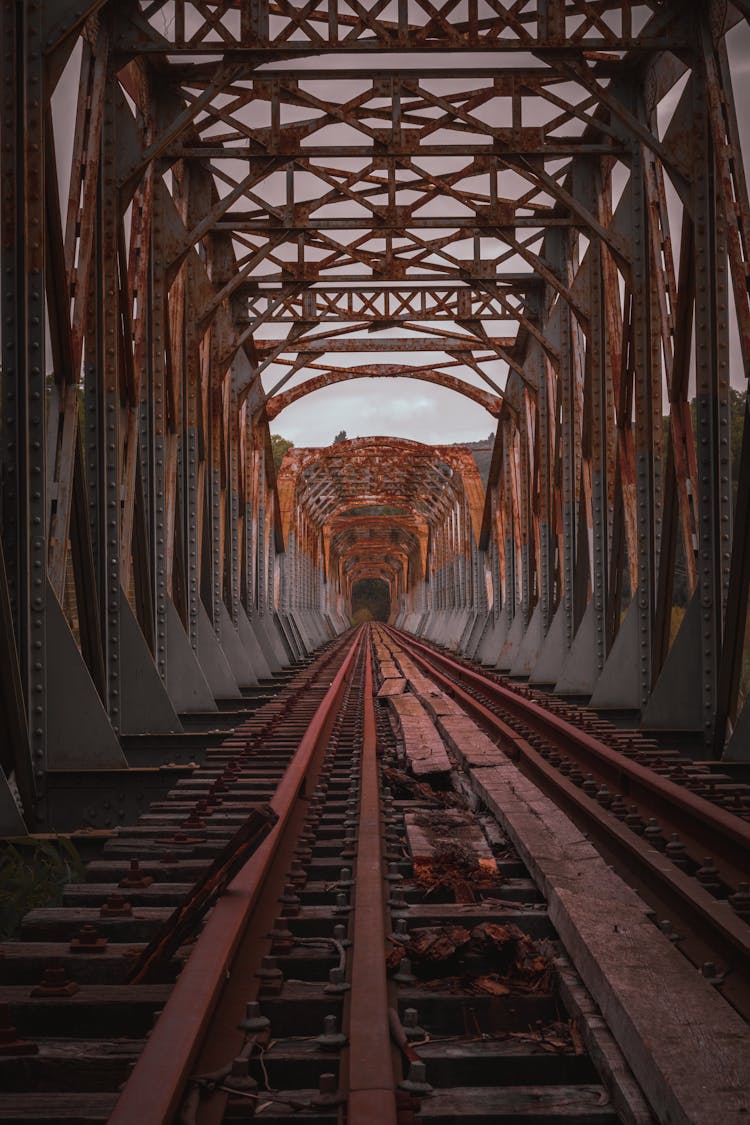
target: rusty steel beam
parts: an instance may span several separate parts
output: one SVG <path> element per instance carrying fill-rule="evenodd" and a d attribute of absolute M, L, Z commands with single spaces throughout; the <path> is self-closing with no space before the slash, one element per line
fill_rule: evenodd
<path fill-rule="evenodd" d="M 123 21 L 120 28 L 120 46 L 143 52 L 168 50 L 188 54 L 215 54 L 216 41 L 206 41 L 206 36 L 219 30 L 218 40 L 224 49 L 252 51 L 268 59 L 278 53 L 283 58 L 318 51 L 349 53 L 372 50 L 471 51 L 491 50 L 512 53 L 537 49 L 553 52 L 641 48 L 664 49 L 684 43 L 685 33 L 672 14 L 671 21 L 663 13 L 651 18 L 640 32 L 634 32 L 632 18 L 634 0 L 609 0 L 593 9 L 587 0 L 572 0 L 564 11 L 579 18 L 574 42 L 567 41 L 561 7 L 557 0 L 542 0 L 533 10 L 518 14 L 515 8 L 492 4 L 490 16 L 452 21 L 434 19 L 434 11 L 426 0 L 416 0 L 401 9 L 396 20 L 358 15 L 335 4 L 331 8 L 291 10 L 271 3 L 261 3 L 255 13 L 252 42 L 246 25 L 222 25 L 210 6 L 206 6 L 202 19 L 186 33 L 186 0 L 175 0 L 173 33 L 166 39 L 155 18 L 163 4 L 152 5 L 153 23 Z M 271 36 L 269 19 L 274 15 L 278 29 Z"/>
<path fill-rule="evenodd" d="M 493 351 L 497 347 L 512 349 L 516 343 L 515 337 L 499 338 L 488 338 L 485 344 L 469 338 L 461 337 L 456 334 L 451 336 L 448 341 L 438 336 L 384 338 L 380 340 L 369 338 L 333 339 L 327 338 L 319 342 L 315 339 L 292 340 L 287 347 L 279 348 L 279 342 L 274 340 L 255 339 L 255 348 L 261 355 L 265 352 L 276 352 L 281 355 L 288 351 L 303 354 L 385 352 L 447 351 L 453 353 Z"/>

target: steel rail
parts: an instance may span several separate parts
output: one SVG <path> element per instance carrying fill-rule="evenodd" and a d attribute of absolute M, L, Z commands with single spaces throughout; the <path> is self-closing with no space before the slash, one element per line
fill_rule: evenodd
<path fill-rule="evenodd" d="M 361 779 L 354 912 L 348 1060 L 348 1125 L 396 1125 L 398 1116 L 389 1028 L 388 997 L 385 956 L 386 936 L 381 821 L 380 790 L 376 753 L 377 741 L 373 691 L 372 653 L 369 642 L 370 630 L 366 628 L 367 645 L 366 649 L 363 741 L 360 767 Z"/>
<path fill-rule="evenodd" d="M 426 655 L 431 664 L 438 664 L 464 684 L 482 691 L 499 705 L 540 734 L 553 740 L 563 749 L 584 759 L 603 774 L 626 795 L 636 801 L 642 799 L 655 813 L 663 811 L 698 843 L 713 850 L 712 854 L 740 873 L 740 878 L 750 870 L 750 825 L 713 803 L 625 756 L 551 711 L 440 653 L 397 632 L 399 642 Z M 517 733 L 508 728 L 507 738 L 517 739 Z"/>
<path fill-rule="evenodd" d="M 699 945 L 699 964 L 707 950 L 717 959 L 721 958 L 731 972 L 725 996 L 747 1019 L 750 1015 L 750 927 L 734 913 L 729 905 L 716 899 L 699 883 L 618 820 L 551 765 L 525 738 L 438 668 L 437 663 L 449 668 L 460 678 L 484 689 L 496 688 L 500 700 L 513 693 L 392 628 L 385 625 L 386 631 L 443 690 L 450 695 L 492 735 L 501 737 L 512 749 L 508 756 L 521 761 L 544 791 L 573 816 L 638 883 L 679 923 L 687 922 Z M 690 794 L 684 795 L 704 805 L 709 827 L 714 814 L 728 815 L 714 805 Z M 557 724 L 563 724 L 568 738 L 580 734 L 572 725 L 550 714 Z M 514 695 L 514 703 L 531 706 L 537 713 L 545 710 L 538 705 Z M 629 759 L 623 758 L 623 766 L 635 766 Z M 666 780 L 655 774 L 654 781 L 664 784 Z M 670 789 L 679 791 L 679 786 L 666 782 Z M 638 766 L 639 773 L 652 772 Z M 611 757 L 616 753 L 603 746 Z M 588 741 L 596 741 L 581 732 Z"/>
<path fill-rule="evenodd" d="M 250 917 L 259 898 L 290 819 L 304 791 L 311 764 L 327 738 L 364 637 L 361 630 L 353 636 L 348 653 L 314 715 L 269 804 L 279 818 L 271 832 L 235 878 L 209 917 L 129 1078 L 110 1118 L 110 1125 L 163 1125 L 171 1120 L 178 1109 L 186 1085 Z"/>

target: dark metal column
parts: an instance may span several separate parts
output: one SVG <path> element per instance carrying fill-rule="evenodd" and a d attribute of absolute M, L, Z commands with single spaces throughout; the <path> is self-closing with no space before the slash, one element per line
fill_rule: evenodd
<path fill-rule="evenodd" d="M 0 6 L 3 66 L 0 79 L 3 126 L 0 158 L 2 213 L 1 261 L 2 275 L 2 429 L 0 455 L 2 462 L 2 530 L 9 599 L 28 725 L 29 746 L 33 764 L 33 793 L 28 762 L 21 761 L 18 773 L 30 826 L 45 824 L 46 716 L 46 649 L 45 614 L 47 550 L 46 538 L 44 240 L 44 73 L 41 6 L 4 0 Z M 27 751 L 19 745 L 17 756 Z"/>

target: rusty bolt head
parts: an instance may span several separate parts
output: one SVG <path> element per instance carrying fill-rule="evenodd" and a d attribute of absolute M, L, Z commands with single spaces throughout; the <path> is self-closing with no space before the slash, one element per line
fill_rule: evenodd
<path fill-rule="evenodd" d="M 75 994 L 79 989 L 79 984 L 67 978 L 64 968 L 56 965 L 52 965 L 45 968 L 40 984 L 31 990 L 30 996 L 35 997 L 64 998 Z"/>
<path fill-rule="evenodd" d="M 94 925 L 88 923 L 81 927 L 77 936 L 70 943 L 69 949 L 71 953 L 80 953 L 93 954 L 102 953 L 106 950 L 108 943 L 107 938 L 100 935 L 97 929 Z"/>
<path fill-rule="evenodd" d="M 153 877 L 142 873 L 138 859 L 131 859 L 128 874 L 119 881 L 118 886 L 124 889 L 144 889 L 150 886 L 154 881 Z"/>
<path fill-rule="evenodd" d="M 132 905 L 119 894 L 111 894 L 106 903 L 100 907 L 100 917 L 127 917 L 132 916 Z"/>

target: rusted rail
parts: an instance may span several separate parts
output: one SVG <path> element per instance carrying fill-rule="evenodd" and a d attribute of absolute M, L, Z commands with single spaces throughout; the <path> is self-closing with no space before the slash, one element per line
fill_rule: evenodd
<path fill-rule="evenodd" d="M 716 856 L 724 861 L 731 870 L 742 874 L 750 870 L 750 824 L 665 777 L 618 752 L 548 709 L 440 652 L 401 633 L 398 639 L 419 659 L 434 670 L 443 669 L 455 682 L 489 697 L 509 716 L 523 722 L 531 732 L 547 737 L 561 749 L 574 755 L 587 767 L 595 768 L 625 795 L 663 813 L 699 844 L 712 847 Z M 506 723 L 503 733 L 515 743 L 519 740 Z M 478 704 L 465 691 L 463 700 L 470 709 Z"/>
<path fill-rule="evenodd" d="M 153 1018 L 168 1002 L 175 974 L 181 970 L 208 906 L 215 905 L 206 928 L 228 945 L 240 915 L 250 904 L 247 856 L 257 847 L 278 815 L 268 804 L 300 787 L 305 775 L 303 758 L 311 739 L 325 744 L 326 734 L 315 721 L 316 712 L 352 642 L 351 635 L 329 643 L 310 665 L 301 664 L 234 707 L 240 723 L 218 743 L 213 731 L 200 755 L 203 759 L 162 798 L 144 810 L 136 824 L 124 824 L 107 837 L 89 843 L 85 882 L 69 882 L 63 889 L 62 905 L 30 910 L 20 922 L 20 940 L 3 943 L 0 958 L 1 1117 L 10 1121 L 109 1119 L 115 1107 L 116 1094 L 146 1041 Z M 176 986 L 183 994 L 196 971 L 198 985 L 186 1004 L 190 1008 L 182 1033 L 202 1017 L 200 1002 L 221 977 L 222 944 L 218 942 L 213 951 L 198 957 Z M 179 1051 L 171 1050 L 158 1061 L 160 1077 L 179 1064 Z M 166 1088 L 161 1080 L 149 1093 L 149 1104 L 158 1103 Z M 240 866 L 244 871 L 225 894 L 225 887 Z M 19 1050 L 25 1059 L 23 1067 L 14 1066 Z M 297 752 L 297 774 L 288 765 Z"/>
<path fill-rule="evenodd" d="M 750 826 L 742 820 L 612 749 L 546 708 L 445 654 L 399 631 L 386 629 L 420 667 L 494 738 L 510 757 L 518 761 L 556 802 L 571 813 L 659 907 L 662 918 L 669 918 L 687 939 L 684 949 L 694 948 L 693 958 L 699 964 L 720 963 L 732 969 L 723 991 L 740 1010 L 750 1014 L 750 928 L 742 911 L 746 902 L 741 883 L 750 868 Z M 598 767 L 616 790 L 636 803 L 638 811 L 633 828 L 611 811 L 612 793 L 603 805 L 583 788 L 585 777 L 579 773 L 575 782 L 550 762 L 547 747 L 541 747 L 535 736 L 542 736 L 554 749 L 589 769 Z M 722 878 L 727 881 L 729 894 L 736 896 L 737 910 L 711 892 L 721 890 L 718 882 L 703 885 L 700 860 L 707 850 L 717 857 Z M 666 850 L 664 824 L 681 831 L 680 850 Z M 688 873 L 684 859 L 693 855 L 697 878 Z M 650 826 L 658 830 L 649 835 L 644 828 L 644 817 L 651 817 Z"/>
<path fill-rule="evenodd" d="M 384 891 L 384 876 L 379 773 L 376 755 L 377 737 L 373 698 L 373 676 L 371 651 L 368 644 L 366 657 L 359 815 L 359 830 L 356 865 L 356 892 L 353 934 L 350 1023 L 348 1061 L 348 1125 L 396 1125 L 397 1117 L 393 1061 L 390 1043 L 387 986 L 385 964 L 386 937 Z"/>
<path fill-rule="evenodd" d="M 278 819 L 269 835 L 231 883 L 228 894 L 219 900 L 198 941 L 119 1099 L 111 1118 L 111 1125 L 159 1124 L 171 1120 L 178 1107 L 220 994 L 232 969 L 233 959 L 295 808 L 306 795 L 306 781 L 314 758 L 321 750 L 329 733 L 361 643 L 361 638 L 353 638 L 343 662 L 320 704 L 270 803 Z"/>
<path fill-rule="evenodd" d="M 716 993 L 724 975 L 713 963 L 698 974 L 674 943 L 677 938 L 655 926 L 647 904 L 610 866 L 608 849 L 602 855 L 562 810 L 560 792 L 550 788 L 548 797 L 513 750 L 522 736 L 511 728 L 500 747 L 466 711 L 464 690 L 450 691 L 448 677 L 437 672 L 392 630 L 379 634 L 384 676 L 381 690 L 398 723 L 404 743 L 406 767 L 420 777 L 423 790 L 432 783 L 443 785 L 457 773 L 475 796 L 480 812 L 484 807 L 512 841 L 546 899 L 550 917 L 649 1100 L 657 1120 L 680 1120 L 703 1124 L 716 1114 L 716 1099 L 726 1100 L 718 1117 L 741 1121 L 747 1102 L 746 1061 L 750 1040 L 747 1022 Z M 741 967 L 731 963 L 725 967 L 733 1002 Z M 719 1037 L 723 1046 L 706 1054 L 706 1041 Z M 679 1060 L 668 1044 L 680 1043 Z M 442 740 L 447 755 L 439 750 L 434 737 Z"/>

